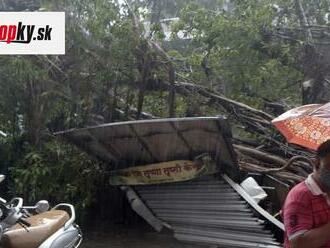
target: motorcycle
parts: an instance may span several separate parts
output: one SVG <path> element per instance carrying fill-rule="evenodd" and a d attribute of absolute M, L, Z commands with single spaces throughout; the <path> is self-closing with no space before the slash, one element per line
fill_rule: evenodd
<path fill-rule="evenodd" d="M 8 202 L 4 199 L 0 197 L 0 248 L 78 248 L 82 241 L 82 234 L 80 228 L 75 222 L 76 215 L 74 207 L 71 204 L 61 203 L 50 209 L 48 201 L 44 200 L 39 201 L 35 206 L 23 206 L 23 199 L 17 197 Z M 4 176 L 0 174 L 0 182 L 4 181 Z"/>

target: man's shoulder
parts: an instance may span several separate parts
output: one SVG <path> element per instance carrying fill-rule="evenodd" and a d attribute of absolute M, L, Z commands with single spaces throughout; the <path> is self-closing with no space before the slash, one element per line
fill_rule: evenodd
<path fill-rule="evenodd" d="M 304 180 L 303 182 L 301 182 L 292 188 L 288 194 L 286 200 L 286 204 L 290 203 L 291 202 L 298 202 L 303 201 L 310 200 L 313 196 L 306 184 Z"/>

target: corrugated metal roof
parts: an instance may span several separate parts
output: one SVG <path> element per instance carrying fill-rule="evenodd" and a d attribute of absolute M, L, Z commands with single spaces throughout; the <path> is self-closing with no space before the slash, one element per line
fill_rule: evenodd
<path fill-rule="evenodd" d="M 208 153 L 216 160 L 231 177 L 236 179 L 238 176 L 238 167 L 236 159 L 231 143 L 231 131 L 225 119 L 221 117 L 197 117 L 193 118 L 176 118 L 145 120 L 113 123 L 79 129 L 74 129 L 56 133 L 56 135 L 62 137 L 92 155 L 112 165 L 112 168 L 122 168 L 127 167 L 181 159 L 191 159 L 203 153 Z"/>
<path fill-rule="evenodd" d="M 265 229 L 264 221 L 254 215 L 252 209 L 228 183 L 221 178 L 209 177 L 206 179 L 202 179 L 186 182 L 156 185 L 142 186 L 135 187 L 136 191 L 149 209 L 153 212 L 156 217 L 170 225 L 174 231 L 174 235 L 178 240 L 208 245 L 214 245 L 218 247 L 235 247 L 239 248 L 246 247 L 281 247 L 270 231 Z"/>
<path fill-rule="evenodd" d="M 176 238 L 183 241 L 198 243 L 220 247 L 281 247 L 274 238 L 271 232 L 266 230 L 261 219 L 253 215 L 251 205 L 264 217 L 269 220 L 269 214 L 258 206 L 254 206 L 235 186 L 230 180 L 212 178 L 201 180 L 157 185 L 139 186 L 135 188 L 145 204 L 134 197 L 131 203 L 136 203 L 135 209 L 143 216 L 153 223 L 160 223 L 165 222 L 172 226 Z M 182 159 L 191 159 L 203 153 L 209 153 L 220 167 L 221 172 L 225 171 L 233 179 L 239 179 L 239 170 L 231 142 L 231 132 L 225 119 L 220 117 L 199 117 L 197 118 L 180 118 L 138 121 L 114 123 L 79 129 L 74 129 L 56 134 L 61 137 L 76 145 L 90 154 L 108 163 L 114 168 L 125 167 Z M 273 223 L 278 227 L 282 225 L 281 223 Z M 158 222 L 158 217 L 163 222 Z"/>

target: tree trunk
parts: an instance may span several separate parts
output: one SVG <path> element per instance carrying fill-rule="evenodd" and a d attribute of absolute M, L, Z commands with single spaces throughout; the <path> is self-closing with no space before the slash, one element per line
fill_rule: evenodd
<path fill-rule="evenodd" d="M 170 66 L 169 69 L 169 82 L 171 86 L 169 92 L 169 98 L 168 102 L 169 106 L 169 116 L 170 118 L 174 118 L 175 116 L 175 89 L 174 85 L 175 81 L 175 72 L 173 66 Z"/>
<path fill-rule="evenodd" d="M 143 107 L 145 92 L 145 91 L 144 87 L 141 87 L 138 94 L 138 98 L 137 109 L 136 119 L 138 120 L 140 119 Z"/>

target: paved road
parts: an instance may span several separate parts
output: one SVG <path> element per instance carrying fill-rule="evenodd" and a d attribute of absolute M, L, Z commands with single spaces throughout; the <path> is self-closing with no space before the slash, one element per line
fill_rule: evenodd
<path fill-rule="evenodd" d="M 184 244 L 177 241 L 173 238 L 171 233 L 157 233 L 149 229 L 143 230 L 136 228 L 112 228 L 107 231 L 104 230 L 100 231 L 88 231 L 88 233 L 84 235 L 85 239 L 81 248 L 201 248 L 190 244 Z"/>

